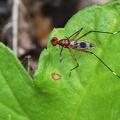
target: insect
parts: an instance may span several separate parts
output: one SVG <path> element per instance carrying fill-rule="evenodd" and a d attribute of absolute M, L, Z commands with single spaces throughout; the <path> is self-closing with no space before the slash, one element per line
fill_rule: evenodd
<path fill-rule="evenodd" d="M 71 76 L 71 71 L 72 71 L 78 67 L 79 67 L 79 64 L 77 60 L 71 50 L 71 48 L 75 50 L 81 51 L 86 53 L 94 55 L 106 68 L 116 76 L 119 78 L 120 78 L 120 76 L 117 74 L 104 62 L 94 53 L 90 51 L 87 50 L 94 48 L 96 46 L 92 43 L 88 42 L 80 40 L 80 39 L 93 32 L 101 33 L 112 34 L 116 34 L 120 32 L 120 31 L 114 32 L 107 32 L 97 31 L 93 30 L 89 31 L 81 36 L 77 38 L 76 38 L 83 29 L 82 27 L 81 29 L 80 29 L 76 32 L 70 36 L 60 40 L 59 41 L 57 37 L 53 37 L 51 40 L 51 44 L 54 46 L 58 45 L 61 46 L 60 56 L 62 57 L 62 54 L 63 48 L 67 48 L 69 51 L 71 55 L 71 56 L 75 62 L 76 64 L 76 66 L 74 68 L 70 69 L 70 70 L 69 76 Z"/>

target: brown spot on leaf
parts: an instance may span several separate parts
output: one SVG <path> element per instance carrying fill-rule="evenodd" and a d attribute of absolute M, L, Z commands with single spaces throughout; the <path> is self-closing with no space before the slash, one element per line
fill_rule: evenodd
<path fill-rule="evenodd" d="M 59 74 L 54 72 L 54 73 L 51 74 L 51 75 L 54 80 L 58 80 L 62 78 L 63 77 Z"/>

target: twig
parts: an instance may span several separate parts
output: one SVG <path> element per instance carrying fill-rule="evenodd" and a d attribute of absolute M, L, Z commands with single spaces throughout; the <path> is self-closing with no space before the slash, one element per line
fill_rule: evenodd
<path fill-rule="evenodd" d="M 12 16 L 13 30 L 13 50 L 16 55 L 17 55 L 17 50 L 18 52 L 17 48 L 18 40 L 18 24 L 19 10 L 19 6 L 20 0 L 13 0 L 13 9 L 12 14 L 13 12 Z"/>

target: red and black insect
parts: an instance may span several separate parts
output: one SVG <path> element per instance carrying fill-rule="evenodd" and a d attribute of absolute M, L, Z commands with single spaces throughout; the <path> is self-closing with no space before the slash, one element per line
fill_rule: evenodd
<path fill-rule="evenodd" d="M 104 62 L 94 53 L 90 51 L 87 50 L 90 49 L 91 49 L 95 47 L 96 46 L 92 43 L 80 40 L 82 38 L 89 34 L 89 33 L 94 32 L 102 33 L 111 34 L 116 34 L 120 32 L 120 31 L 114 32 L 108 32 L 96 31 L 92 30 L 84 34 L 76 39 L 76 38 L 83 29 L 82 27 L 81 29 L 76 32 L 70 36 L 70 37 L 59 40 L 58 39 L 57 37 L 53 37 L 51 40 L 51 44 L 54 46 L 58 45 L 62 47 L 62 48 L 60 52 L 60 56 L 62 57 L 62 52 L 63 48 L 67 48 L 69 51 L 73 59 L 76 63 L 76 66 L 74 68 L 70 69 L 69 77 L 70 75 L 71 77 L 71 71 L 77 68 L 78 66 L 79 68 L 79 64 L 77 60 L 71 50 L 71 48 L 76 50 L 91 54 L 93 54 L 106 68 L 116 76 L 119 78 L 120 78 L 120 76 L 117 74 Z"/>

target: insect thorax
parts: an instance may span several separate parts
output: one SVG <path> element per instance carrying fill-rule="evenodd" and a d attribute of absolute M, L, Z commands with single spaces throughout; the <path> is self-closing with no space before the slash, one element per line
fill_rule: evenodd
<path fill-rule="evenodd" d="M 71 41 L 70 46 L 70 47 L 74 49 L 74 48 L 77 49 L 86 50 L 87 49 L 91 49 L 95 47 L 93 43 L 82 41 Z"/>

